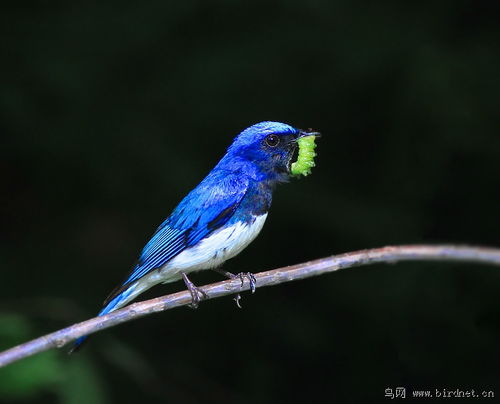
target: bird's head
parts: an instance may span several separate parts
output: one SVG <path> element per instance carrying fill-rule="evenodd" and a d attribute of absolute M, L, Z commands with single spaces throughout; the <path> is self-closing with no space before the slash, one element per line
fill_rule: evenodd
<path fill-rule="evenodd" d="M 228 149 L 225 159 L 224 165 L 229 165 L 233 164 L 235 168 L 243 162 L 243 166 L 248 170 L 252 170 L 251 175 L 274 182 L 280 182 L 287 181 L 290 175 L 291 164 L 297 147 L 297 140 L 301 137 L 311 133 L 302 131 L 284 123 L 277 122 L 265 121 L 256 124 L 246 129 L 239 134 Z"/>

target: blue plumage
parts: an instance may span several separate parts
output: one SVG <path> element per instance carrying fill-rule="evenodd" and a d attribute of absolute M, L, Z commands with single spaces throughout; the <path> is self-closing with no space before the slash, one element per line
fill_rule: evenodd
<path fill-rule="evenodd" d="M 226 260 L 236 255 L 256 237 L 263 225 L 272 200 L 272 191 L 277 183 L 287 181 L 290 175 L 290 163 L 296 147 L 296 140 L 305 133 L 285 124 L 277 122 L 262 122 L 248 128 L 239 134 L 218 164 L 199 185 L 184 198 L 171 214 L 159 227 L 142 251 L 138 261 L 127 278 L 107 299 L 99 315 L 105 315 L 127 304 L 144 291 L 156 284 L 176 281 L 189 272 L 204 269 L 216 268 Z M 86 337 L 82 337 L 76 341 L 73 350 L 79 347 Z"/>

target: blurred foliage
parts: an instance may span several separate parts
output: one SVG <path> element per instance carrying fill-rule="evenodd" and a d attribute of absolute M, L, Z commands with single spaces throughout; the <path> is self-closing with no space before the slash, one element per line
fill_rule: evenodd
<path fill-rule="evenodd" d="M 229 271 L 262 270 L 356 249 L 403 243 L 442 242 L 499 245 L 500 116 L 498 109 L 500 58 L 499 2 L 489 1 L 394 2 L 310 1 L 241 2 L 189 0 L 177 3 L 154 1 L 143 3 L 14 3 L 1 6 L 0 159 L 2 173 L 0 251 L 2 274 L 0 345 L 6 347 L 95 315 L 108 292 L 123 278 L 151 233 L 182 197 L 212 168 L 237 132 L 255 122 L 271 119 L 321 131 L 316 168 L 311 176 L 278 188 L 264 232 L 246 251 L 225 266 Z M 95 337 L 82 353 L 71 358 L 55 350 L 0 370 L 0 401 L 7 403 L 201 402 L 264 403 L 311 401 L 327 393 L 334 402 L 380 401 L 385 387 L 492 389 L 500 396 L 498 370 L 500 323 L 498 296 L 500 276 L 496 268 L 473 265 L 418 264 L 361 268 L 244 295 L 244 310 L 236 310 L 230 299 L 205 303 L 197 311 L 176 310 L 115 328 Z M 182 288 L 181 284 L 154 288 L 142 297 L 153 297 Z M 202 273 L 193 278 L 199 284 L 220 279 L 216 274 Z M 305 235 L 298 246 L 291 232 Z"/>
<path fill-rule="evenodd" d="M 16 363 L 2 371 L 2 376 L 0 379 L 0 396 L 8 398 L 13 398 L 17 397 L 26 398 L 31 398 L 41 391 L 57 383 L 61 373 L 61 368 L 59 365 L 55 352 L 48 352 L 23 361 Z M 0 335 L 1 349 L 4 350 L 25 340 L 33 336 L 27 319 L 14 314 L 5 314 L 0 317 Z"/>
<path fill-rule="evenodd" d="M 36 397 L 45 396 L 49 400 L 67 404 L 90 403 L 100 404 L 106 402 L 104 393 L 101 384 L 97 378 L 95 370 L 88 360 L 67 361 L 54 351 L 48 351 L 15 363 L 1 370 L 0 385 L 0 396 L 3 402 L 29 402 Z M 0 313 L 0 349 L 3 350 L 38 336 L 34 332 L 33 328 L 28 319 L 14 313 Z"/>

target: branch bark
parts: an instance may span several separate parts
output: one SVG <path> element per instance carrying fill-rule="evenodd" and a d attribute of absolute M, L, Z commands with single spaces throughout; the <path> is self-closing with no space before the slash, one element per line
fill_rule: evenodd
<path fill-rule="evenodd" d="M 400 261 L 450 261 L 471 262 L 495 265 L 500 265 L 500 249 L 477 247 L 445 245 L 403 245 L 364 250 L 323 258 L 295 265 L 272 270 L 255 274 L 257 288 L 276 285 L 283 283 L 307 278 L 335 271 L 341 269 L 378 263 L 394 263 Z M 68 327 L 27 342 L 0 353 L 0 367 L 4 366 L 35 354 L 54 348 L 60 348 L 81 336 L 90 334 L 151 314 L 191 304 L 191 296 L 188 290 L 172 294 L 133 304 L 101 317 L 97 317 Z M 200 287 L 207 294 L 207 300 L 238 293 L 250 289 L 247 280 L 242 286 L 239 279 L 219 282 Z"/>

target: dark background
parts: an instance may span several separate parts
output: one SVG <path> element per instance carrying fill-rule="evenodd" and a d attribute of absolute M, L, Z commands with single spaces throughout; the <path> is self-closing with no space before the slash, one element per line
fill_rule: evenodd
<path fill-rule="evenodd" d="M 145 242 L 180 199 L 207 174 L 239 131 L 261 120 L 276 120 L 321 131 L 316 169 L 310 177 L 280 187 L 275 194 L 271 214 L 261 235 L 247 250 L 224 267 L 234 272 L 264 270 L 352 250 L 404 243 L 460 243 L 499 246 L 500 148 L 498 97 L 500 91 L 499 12 L 496 1 L 382 2 L 326 1 L 230 2 L 175 1 L 155 1 L 132 4 L 42 3 L 6 8 L 0 13 L 1 41 L 0 116 L 2 189 L 0 329 L 0 347 L 5 348 L 93 316 L 110 290 L 126 275 Z M 52 351 L 0 370 L 1 403 L 242 403 L 313 402 L 383 402 L 385 388 L 430 389 L 492 390 L 500 398 L 499 360 L 500 314 L 498 268 L 470 264 L 402 263 L 358 268 L 243 295 L 244 310 L 238 310 L 229 297 L 204 303 L 198 310 L 176 309 L 99 333 L 79 355 L 69 357 L 62 351 Z M 182 289 L 182 283 L 157 287 L 141 297 L 148 298 Z M 221 279 L 217 274 L 203 273 L 191 277 L 199 285 Z"/>

